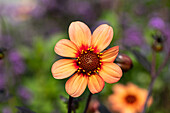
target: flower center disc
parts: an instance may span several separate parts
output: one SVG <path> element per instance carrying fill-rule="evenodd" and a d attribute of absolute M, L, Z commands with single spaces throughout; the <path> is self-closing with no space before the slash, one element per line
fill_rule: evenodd
<path fill-rule="evenodd" d="M 125 98 L 126 100 L 126 102 L 132 104 L 136 101 L 136 97 L 133 95 L 129 95 Z"/>
<path fill-rule="evenodd" d="M 100 68 L 100 56 L 98 54 L 94 53 L 92 52 L 94 51 L 88 51 L 90 50 L 86 51 L 82 53 L 81 54 L 78 59 L 78 66 L 84 71 L 82 72 L 90 73 L 97 70 L 97 68 Z"/>

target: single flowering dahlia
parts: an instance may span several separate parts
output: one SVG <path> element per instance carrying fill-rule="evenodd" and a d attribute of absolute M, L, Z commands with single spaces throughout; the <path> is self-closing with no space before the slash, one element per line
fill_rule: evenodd
<path fill-rule="evenodd" d="M 137 86 L 131 83 L 129 83 L 125 86 L 121 84 L 118 84 L 114 85 L 113 89 L 114 93 L 115 94 L 110 95 L 108 99 L 112 111 L 118 111 L 120 113 L 136 113 L 141 112 L 144 106 L 144 104 L 146 100 L 148 92 L 147 90 L 140 88 Z M 148 102 L 148 106 L 150 106 L 152 102 L 152 97 L 151 97 Z"/>
<path fill-rule="evenodd" d="M 111 27 L 106 24 L 100 25 L 91 35 L 91 32 L 87 25 L 81 22 L 77 21 L 76 22 L 72 22 L 70 26 L 69 27 L 69 34 L 70 40 L 64 39 L 60 40 L 56 45 L 54 49 L 57 54 L 62 56 L 65 57 L 70 57 L 74 59 L 63 59 L 56 61 L 53 65 L 51 70 L 54 78 L 59 79 L 70 77 L 65 86 L 66 90 L 66 91 L 69 95 L 73 97 L 77 97 L 81 95 L 84 91 L 85 90 L 87 85 L 91 93 L 94 94 L 99 92 L 103 89 L 105 84 L 104 81 L 108 83 L 114 83 L 118 81 L 121 77 L 122 75 L 122 71 L 120 67 L 114 63 L 113 62 L 118 54 L 119 48 L 118 46 L 113 47 L 101 53 L 110 43 L 112 39 L 113 35 L 113 31 L 112 27 Z M 76 73 L 72 76 L 70 76 L 74 73 Z"/>

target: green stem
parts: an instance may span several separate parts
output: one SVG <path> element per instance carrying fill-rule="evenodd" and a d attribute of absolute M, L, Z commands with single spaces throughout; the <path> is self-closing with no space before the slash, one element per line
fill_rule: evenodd
<path fill-rule="evenodd" d="M 71 107 L 73 99 L 73 97 L 69 96 L 68 109 L 68 113 L 71 113 L 72 110 Z"/>
<path fill-rule="evenodd" d="M 91 99 L 92 95 L 91 91 L 90 93 L 87 100 L 86 106 L 84 110 L 84 113 L 86 113 Z"/>

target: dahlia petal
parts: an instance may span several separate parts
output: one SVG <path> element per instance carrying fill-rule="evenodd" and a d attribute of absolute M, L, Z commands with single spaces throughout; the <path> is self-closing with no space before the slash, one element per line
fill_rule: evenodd
<path fill-rule="evenodd" d="M 66 78 L 72 75 L 78 68 L 78 66 L 76 66 L 76 64 L 75 60 L 71 59 L 63 59 L 56 61 L 52 66 L 52 68 L 51 69 L 53 77 L 56 79 L 61 79 Z"/>
<path fill-rule="evenodd" d="M 76 73 L 76 74 L 71 77 L 66 83 L 65 87 L 66 91 L 70 96 L 74 97 L 78 97 L 83 93 L 86 88 L 88 80 L 88 77 L 85 75 Z"/>
<path fill-rule="evenodd" d="M 76 56 L 78 52 L 78 48 L 77 47 L 74 43 L 69 40 L 65 39 L 60 40 L 57 44 L 56 44 L 54 49 L 57 54 L 61 56 L 68 57 L 76 58 L 78 56 Z"/>
<path fill-rule="evenodd" d="M 101 56 L 102 60 L 102 62 L 113 62 L 116 58 L 118 54 L 119 50 L 119 46 L 114 46 L 116 47 L 113 47 L 103 52 L 103 55 Z"/>
<path fill-rule="evenodd" d="M 122 113 L 136 113 L 136 109 L 131 107 L 128 107 L 124 108 L 120 110 L 121 112 Z"/>
<path fill-rule="evenodd" d="M 103 90 L 101 89 L 103 89 L 105 84 L 103 79 L 97 74 L 93 74 L 95 75 L 91 75 L 89 78 L 88 83 L 88 87 L 91 93 L 94 94 L 99 92 Z"/>
<path fill-rule="evenodd" d="M 125 95 L 126 93 L 126 87 L 124 85 L 120 84 L 115 84 L 113 88 L 112 87 L 113 92 L 120 95 L 121 93 L 121 95 Z"/>
<path fill-rule="evenodd" d="M 106 24 L 103 24 L 98 27 L 96 29 L 93 33 L 92 37 L 92 41 L 91 46 L 95 49 L 96 49 L 97 52 L 100 52 L 106 48 L 110 43 L 113 37 L 113 30 L 111 26 L 110 28 L 110 26 Z"/>
<path fill-rule="evenodd" d="M 137 86 L 132 83 L 129 82 L 126 87 L 128 88 L 126 89 L 130 92 L 136 92 L 137 90 L 141 91 L 141 89 Z"/>
<path fill-rule="evenodd" d="M 137 97 L 139 102 L 141 103 L 138 103 L 138 108 L 137 106 L 138 110 L 138 111 L 142 111 L 143 107 L 147 97 L 148 93 L 149 92 L 145 89 L 136 89 L 138 93 L 139 94 L 136 94 Z M 147 106 L 150 106 L 152 103 L 153 99 L 151 96 L 148 101 Z M 135 92 L 134 91 L 134 93 L 135 93 Z"/>
<path fill-rule="evenodd" d="M 113 94 L 109 96 L 108 100 L 111 105 L 112 109 L 112 110 L 117 111 L 121 111 L 119 110 L 126 107 L 124 99 L 124 97 L 120 97 L 117 93 L 117 95 Z"/>
<path fill-rule="evenodd" d="M 114 83 L 120 80 L 120 79 L 122 75 L 122 70 L 121 69 L 117 64 L 113 63 L 103 63 L 103 64 L 100 71 L 99 70 L 99 75 L 102 77 L 105 82 L 110 83 Z"/>
<path fill-rule="evenodd" d="M 76 44 L 79 48 L 80 52 L 82 49 L 86 49 L 90 46 L 91 40 L 91 32 L 88 26 L 82 22 L 78 21 L 74 22 L 72 22 L 69 27 L 69 34 L 70 40 Z"/>

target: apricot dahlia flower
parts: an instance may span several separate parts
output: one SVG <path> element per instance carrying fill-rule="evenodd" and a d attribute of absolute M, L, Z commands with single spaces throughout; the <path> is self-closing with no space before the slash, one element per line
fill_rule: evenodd
<path fill-rule="evenodd" d="M 144 106 L 145 101 L 147 96 L 147 90 L 140 88 L 137 86 L 131 83 L 128 83 L 127 86 L 126 86 L 119 84 L 114 85 L 113 89 L 114 93 L 115 94 L 110 95 L 108 99 L 108 100 L 110 104 L 111 110 L 116 111 L 118 111 L 120 113 L 136 113 L 141 112 Z M 148 106 L 150 106 L 152 102 L 152 98 L 150 98 L 148 104 Z"/>
<path fill-rule="evenodd" d="M 118 54 L 119 48 L 118 46 L 113 47 L 101 53 L 110 43 L 112 39 L 113 35 L 113 28 L 106 24 L 100 25 L 91 35 L 91 32 L 87 25 L 81 22 L 77 21 L 76 22 L 72 22 L 69 27 L 69 34 L 70 40 L 64 39 L 61 40 L 56 44 L 54 49 L 57 54 L 62 56 L 65 57 L 70 57 L 74 59 L 63 59 L 56 61 L 53 65 L 51 70 L 54 78 L 59 79 L 70 77 L 68 81 L 66 82 L 65 87 L 66 91 L 69 95 L 73 97 L 77 97 L 81 95 L 84 91 L 85 90 L 87 85 L 91 93 L 94 94 L 99 92 L 103 89 L 105 84 L 104 81 L 108 83 L 114 83 L 118 81 L 121 77 L 122 75 L 122 71 L 120 67 L 114 63 L 113 62 Z M 70 75 L 75 74 L 72 76 Z"/>

